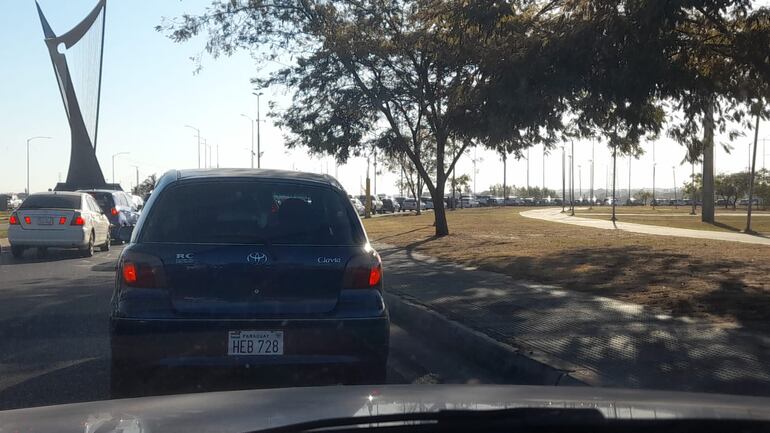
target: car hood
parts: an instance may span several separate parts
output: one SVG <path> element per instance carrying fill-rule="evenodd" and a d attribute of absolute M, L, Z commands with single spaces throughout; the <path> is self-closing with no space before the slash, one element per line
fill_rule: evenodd
<path fill-rule="evenodd" d="M 390 385 L 386 386 L 351 386 L 271 389 L 192 394 L 103 401 L 13 410 L 0 412 L 0 431 L 11 431 L 103 433 L 117 431 L 127 433 L 150 432 L 240 432 L 327 418 L 461 409 L 484 410 L 519 407 L 596 408 L 609 418 L 657 419 L 676 418 L 749 419 L 770 419 L 770 398 L 724 395 L 577 387 L 438 385 Z"/>

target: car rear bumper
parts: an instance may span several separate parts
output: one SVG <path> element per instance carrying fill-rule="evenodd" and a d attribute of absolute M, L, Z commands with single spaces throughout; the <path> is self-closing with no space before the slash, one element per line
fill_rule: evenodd
<path fill-rule="evenodd" d="M 348 365 L 376 362 L 384 362 L 387 357 L 389 341 L 389 320 L 387 316 L 372 318 L 341 319 L 227 320 L 171 319 L 144 319 L 112 318 L 111 323 L 111 345 L 113 361 L 119 361 L 135 367 L 245 367 L 259 365 L 281 366 L 291 365 L 295 366 Z M 284 355 L 227 355 L 228 332 L 237 330 L 281 330 L 284 334 Z"/>
<path fill-rule="evenodd" d="M 38 230 L 24 229 L 18 226 L 10 226 L 8 232 L 8 238 L 9 242 L 12 246 L 35 247 L 79 248 L 85 247 L 88 242 L 88 229 L 84 227 L 67 227 L 66 229 L 52 230 Z"/>

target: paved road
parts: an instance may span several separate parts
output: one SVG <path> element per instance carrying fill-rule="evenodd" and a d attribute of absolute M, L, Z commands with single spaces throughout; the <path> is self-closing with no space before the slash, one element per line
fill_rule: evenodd
<path fill-rule="evenodd" d="M 622 222 L 614 222 L 607 220 L 571 216 L 567 213 L 563 213 L 557 208 L 544 208 L 520 212 L 522 216 L 536 219 L 595 228 L 613 230 L 621 230 L 643 234 L 681 237 L 727 241 L 765 245 L 770 245 L 770 237 L 732 232 L 725 232 L 705 230 L 698 230 L 651 225 Z"/>
<path fill-rule="evenodd" d="M 12 259 L 6 248 L 0 256 L 0 410 L 13 408 L 105 399 L 109 397 L 108 302 L 111 295 L 114 263 L 120 251 L 118 246 L 108 253 L 98 253 L 92 258 L 79 258 L 74 252 L 52 251 L 47 259 L 36 259 L 33 254 L 21 261 Z M 457 355 L 393 326 L 390 366 L 388 382 L 393 383 L 501 383 L 506 381 L 468 362 Z M 241 377 L 221 378 L 217 377 L 192 388 L 184 386 L 158 392 L 183 392 L 212 389 L 230 389 L 260 386 Z"/>

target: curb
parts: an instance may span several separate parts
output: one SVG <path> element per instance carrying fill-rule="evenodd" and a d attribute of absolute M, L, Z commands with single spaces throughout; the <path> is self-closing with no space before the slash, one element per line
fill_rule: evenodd
<path fill-rule="evenodd" d="M 385 292 L 384 297 L 392 320 L 407 331 L 428 335 L 439 344 L 451 347 L 462 347 L 464 356 L 489 370 L 507 377 L 514 377 L 523 383 L 531 384 L 567 386 L 590 386 L 590 382 L 582 378 L 575 378 L 577 369 L 556 367 L 565 363 L 554 360 L 545 361 L 524 353 L 522 350 L 496 340 L 481 332 L 477 331 L 448 318 L 425 306 L 407 299 L 397 294 Z"/>

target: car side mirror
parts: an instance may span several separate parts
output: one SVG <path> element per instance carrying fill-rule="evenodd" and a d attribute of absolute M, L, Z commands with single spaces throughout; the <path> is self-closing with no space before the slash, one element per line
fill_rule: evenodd
<path fill-rule="evenodd" d="M 123 226 L 118 229 L 118 237 L 122 242 L 126 243 L 130 242 L 132 235 L 134 227 L 132 226 Z"/>

